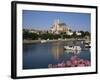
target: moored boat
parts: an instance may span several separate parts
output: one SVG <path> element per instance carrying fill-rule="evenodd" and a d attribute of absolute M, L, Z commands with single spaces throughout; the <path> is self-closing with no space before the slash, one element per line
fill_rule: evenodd
<path fill-rule="evenodd" d="M 64 49 L 67 50 L 77 50 L 75 51 L 81 50 L 81 47 L 79 46 L 64 46 Z"/>
<path fill-rule="evenodd" d="M 85 48 L 91 48 L 90 44 L 88 43 L 86 43 L 84 44 Z"/>
<path fill-rule="evenodd" d="M 48 41 L 44 40 L 41 40 L 41 43 L 46 43 Z"/>

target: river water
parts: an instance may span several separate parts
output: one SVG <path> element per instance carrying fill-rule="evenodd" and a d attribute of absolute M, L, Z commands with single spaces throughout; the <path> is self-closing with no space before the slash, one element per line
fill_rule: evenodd
<path fill-rule="evenodd" d="M 68 42 L 63 42 L 59 41 L 61 42 L 55 42 L 41 43 L 25 44 L 23 44 L 23 69 L 37 69 L 44 68 L 48 68 L 48 65 L 51 64 L 57 64 L 62 62 L 65 61 L 69 60 L 71 57 L 75 55 L 81 59 L 88 60 L 90 61 L 91 59 L 90 49 L 88 49 L 84 48 L 84 46 L 81 42 L 81 41 L 76 42 L 68 41 L 70 42 L 66 41 Z M 69 45 L 74 45 L 72 44 L 81 46 L 82 50 L 80 51 L 74 51 L 64 50 L 64 46 Z"/>

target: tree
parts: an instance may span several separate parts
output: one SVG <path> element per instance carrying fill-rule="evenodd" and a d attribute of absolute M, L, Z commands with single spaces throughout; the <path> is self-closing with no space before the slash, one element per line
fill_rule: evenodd
<path fill-rule="evenodd" d="M 73 38 L 77 38 L 76 32 L 74 31 L 72 35 Z"/>
<path fill-rule="evenodd" d="M 23 39 L 28 39 L 37 40 L 38 38 L 38 34 L 36 33 L 29 33 L 29 31 L 27 31 L 23 30 Z"/>
<path fill-rule="evenodd" d="M 90 36 L 90 34 L 87 30 L 85 33 L 85 36 Z"/>

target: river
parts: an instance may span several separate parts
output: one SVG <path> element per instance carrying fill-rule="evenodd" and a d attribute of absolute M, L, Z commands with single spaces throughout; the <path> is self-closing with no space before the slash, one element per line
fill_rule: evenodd
<path fill-rule="evenodd" d="M 66 42 L 56 42 L 40 43 L 24 44 L 23 45 L 23 69 L 35 69 L 48 68 L 48 65 L 51 64 L 55 64 L 60 63 L 60 62 L 69 60 L 71 57 L 75 55 L 81 59 L 88 60 L 90 61 L 91 59 L 90 49 L 85 49 L 83 43 L 82 45 L 81 41 L 75 42 L 70 41 Z M 74 51 L 64 50 L 64 46 L 69 45 L 74 45 L 72 44 L 81 46 L 82 50 L 80 51 Z"/>

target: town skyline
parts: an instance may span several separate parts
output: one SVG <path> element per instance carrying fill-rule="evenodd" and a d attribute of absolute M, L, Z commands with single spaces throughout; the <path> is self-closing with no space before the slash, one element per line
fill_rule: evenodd
<path fill-rule="evenodd" d="M 90 17 L 91 18 L 90 14 L 84 13 L 77 13 L 63 12 L 54 12 L 40 11 L 23 10 L 23 28 L 25 29 L 29 29 L 44 30 L 49 30 L 52 26 L 54 22 L 54 21 L 59 19 L 60 22 L 64 23 L 69 26 L 69 28 L 73 30 L 74 31 L 79 31 L 83 30 L 84 31 L 89 31 L 90 33 L 90 19 L 91 21 Z"/>

